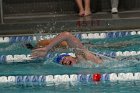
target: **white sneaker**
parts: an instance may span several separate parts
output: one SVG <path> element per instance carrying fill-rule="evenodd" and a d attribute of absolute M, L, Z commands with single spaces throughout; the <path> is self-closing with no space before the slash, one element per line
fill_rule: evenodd
<path fill-rule="evenodd" d="M 114 14 L 114 13 L 118 13 L 118 9 L 116 8 L 112 8 L 111 12 Z"/>

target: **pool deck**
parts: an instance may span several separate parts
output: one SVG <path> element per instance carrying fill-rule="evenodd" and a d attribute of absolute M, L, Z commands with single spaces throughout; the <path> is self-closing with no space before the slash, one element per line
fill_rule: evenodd
<path fill-rule="evenodd" d="M 37 32 L 38 31 L 42 31 L 42 30 L 48 33 L 58 33 L 64 31 L 71 31 L 75 32 L 88 31 L 102 31 L 106 30 L 109 31 L 113 30 L 134 29 L 139 29 L 140 27 L 140 11 L 126 11 L 124 12 L 120 12 L 117 14 L 112 14 L 109 12 L 103 12 L 93 13 L 92 15 L 85 17 L 80 17 L 76 14 L 58 14 L 56 15 L 52 14 L 48 15 L 44 14 L 38 15 L 39 14 L 31 15 L 30 14 L 25 16 L 26 15 L 14 16 L 16 15 L 5 16 L 3 21 L 5 22 L 2 24 L 0 24 L 0 35 L 4 35 L 19 34 L 32 34 Z"/>

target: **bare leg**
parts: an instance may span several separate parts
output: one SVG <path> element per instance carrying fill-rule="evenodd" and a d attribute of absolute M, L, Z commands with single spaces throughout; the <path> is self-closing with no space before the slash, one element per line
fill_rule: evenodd
<path fill-rule="evenodd" d="M 90 0 L 84 0 L 85 2 L 85 16 L 92 14 L 91 13 L 90 4 Z"/>
<path fill-rule="evenodd" d="M 118 8 L 118 5 L 119 1 L 117 0 L 111 0 L 111 4 L 112 8 Z"/>
<path fill-rule="evenodd" d="M 82 0 L 76 0 L 77 5 L 78 5 L 79 10 L 79 14 L 81 17 L 84 13 L 84 8 L 82 2 Z"/>
<path fill-rule="evenodd" d="M 117 13 L 118 11 L 118 6 L 119 0 L 111 0 L 111 4 L 112 8 L 111 12 L 113 13 Z"/>

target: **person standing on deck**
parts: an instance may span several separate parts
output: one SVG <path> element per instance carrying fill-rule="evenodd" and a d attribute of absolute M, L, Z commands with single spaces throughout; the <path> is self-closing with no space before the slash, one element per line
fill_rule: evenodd
<path fill-rule="evenodd" d="M 84 6 L 83 4 L 83 0 L 75 0 L 78 6 L 79 10 L 79 16 L 83 17 L 86 16 L 91 15 L 91 9 L 90 4 L 90 0 L 84 0 Z"/>
<path fill-rule="evenodd" d="M 111 7 L 112 7 L 111 11 L 114 15 L 114 13 L 118 13 L 118 8 L 119 0 L 111 0 Z"/>

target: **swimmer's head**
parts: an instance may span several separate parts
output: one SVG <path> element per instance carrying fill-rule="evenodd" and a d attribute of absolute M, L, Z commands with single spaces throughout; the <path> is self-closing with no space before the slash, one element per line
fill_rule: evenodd
<path fill-rule="evenodd" d="M 65 54 L 63 55 L 61 55 L 56 58 L 55 62 L 59 64 L 66 65 L 71 65 L 76 64 L 77 61 L 76 58 L 73 57 L 69 55 Z"/>

